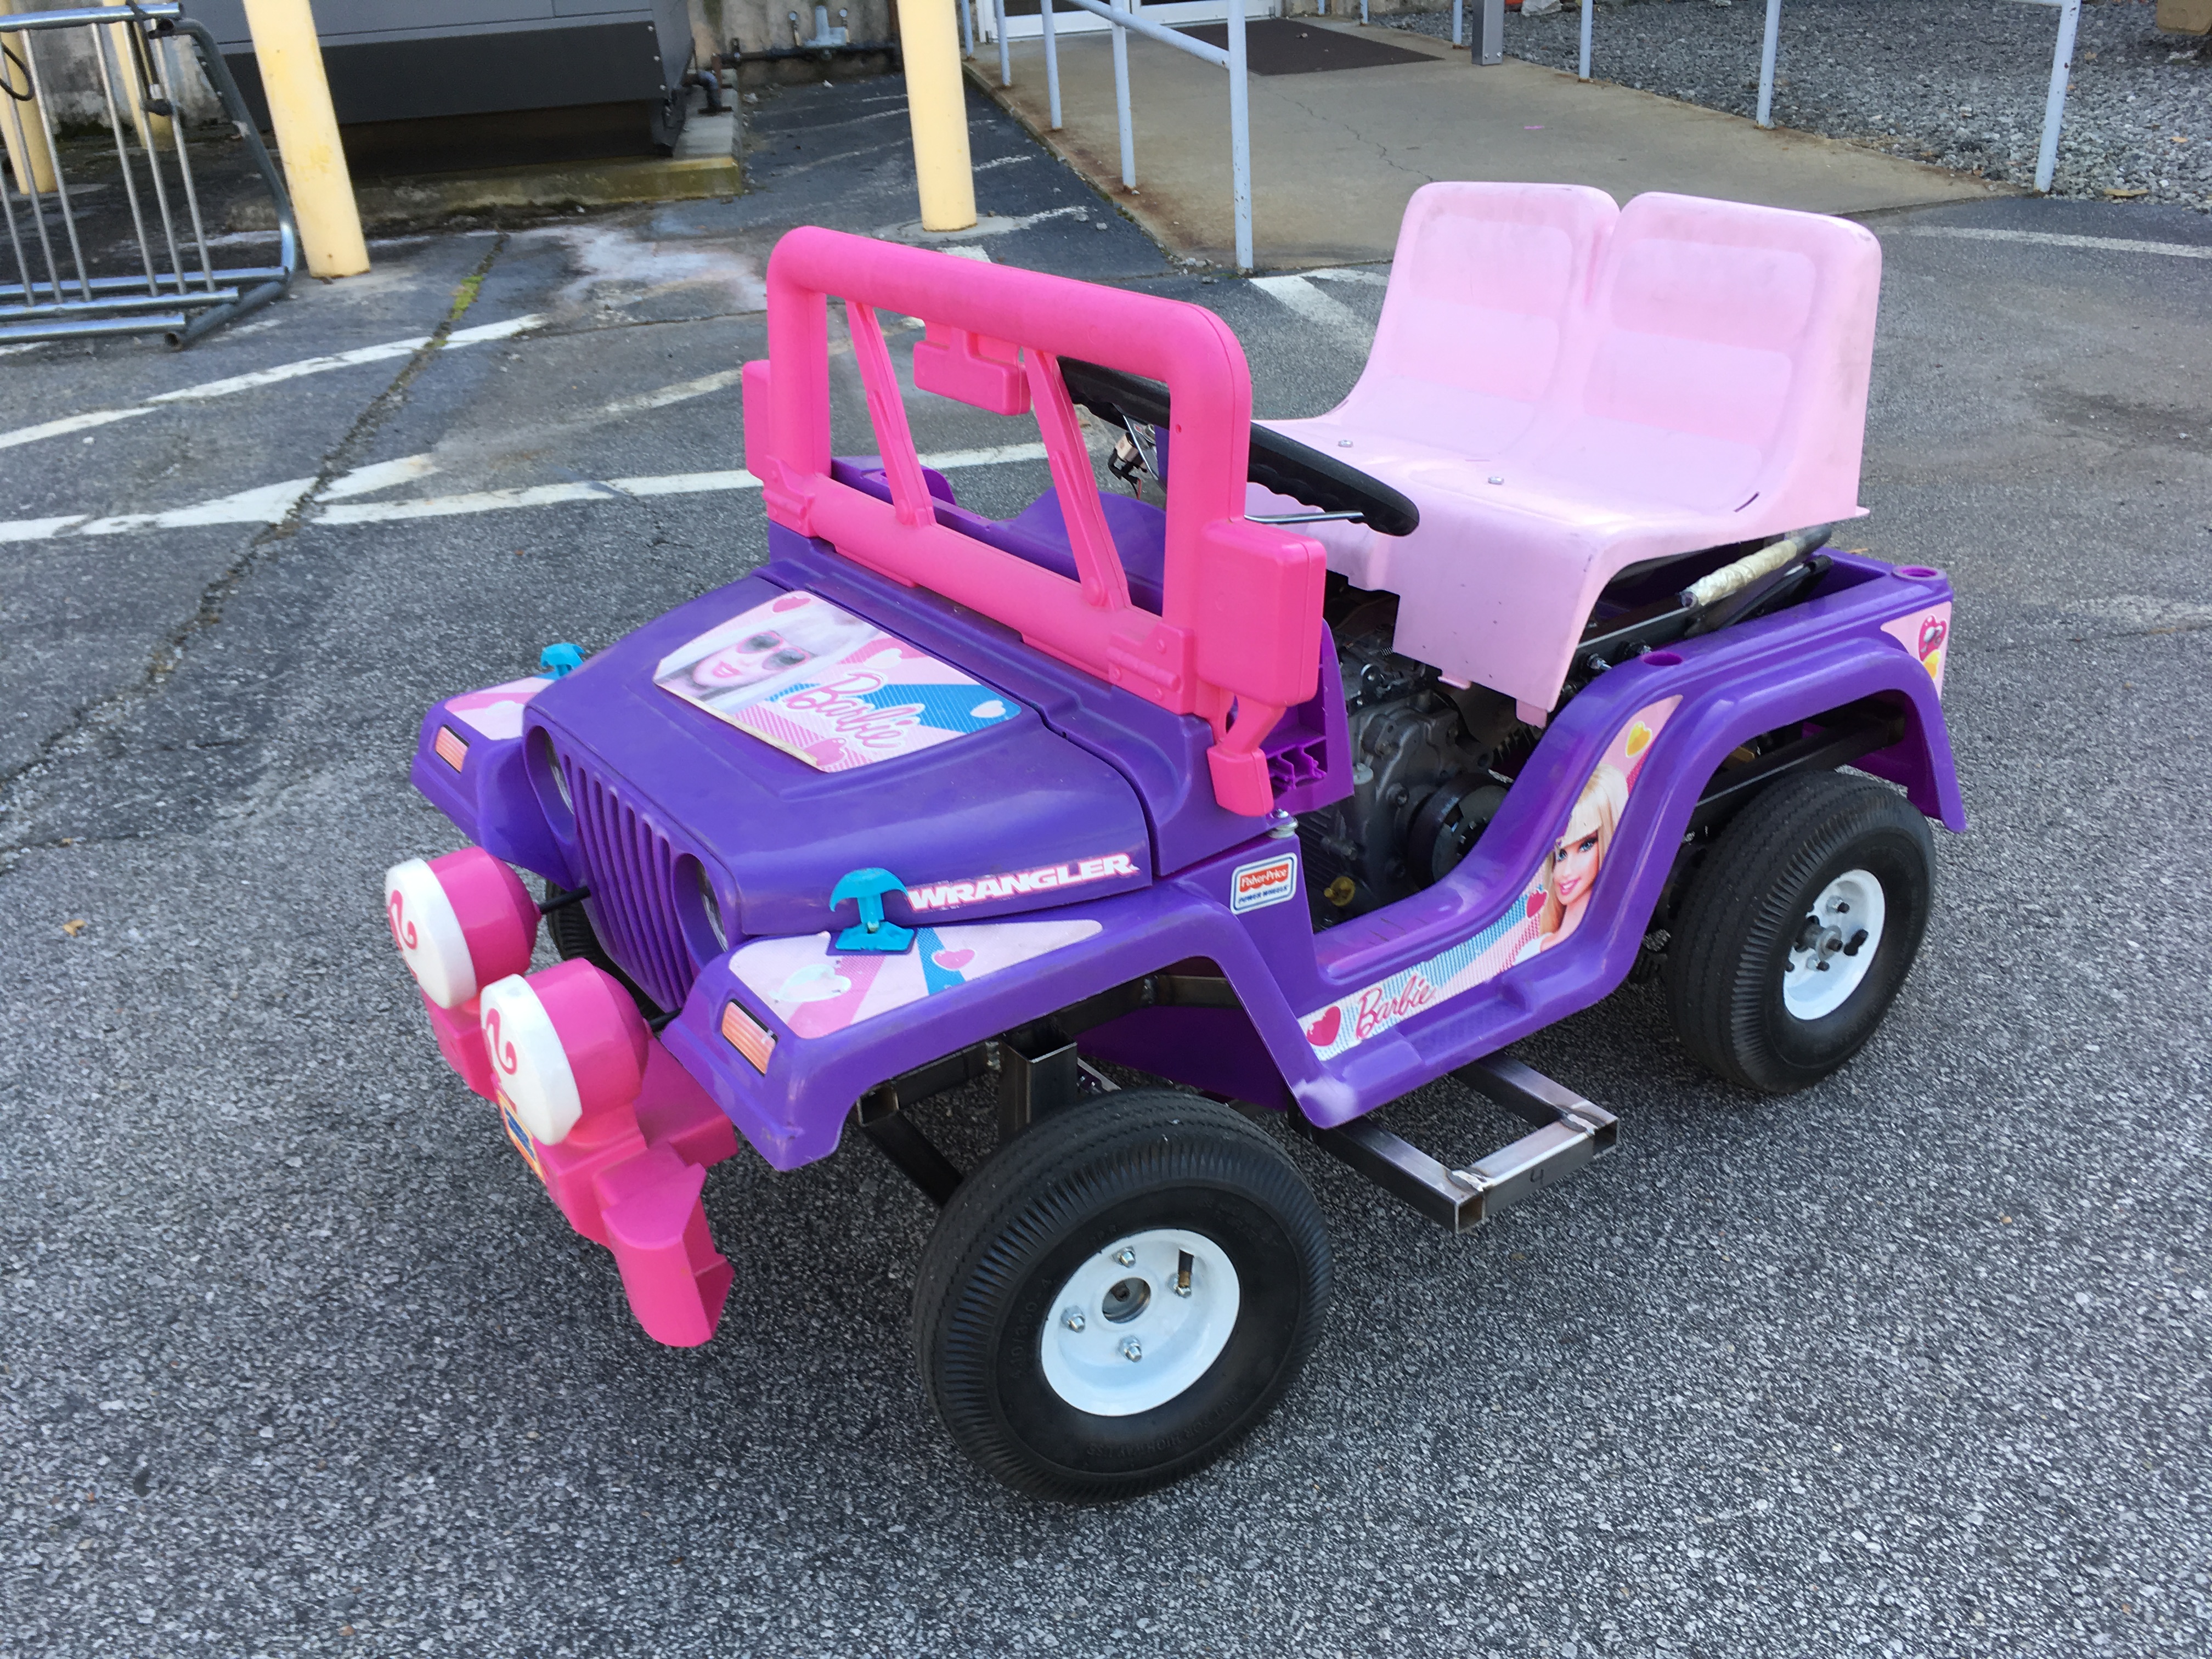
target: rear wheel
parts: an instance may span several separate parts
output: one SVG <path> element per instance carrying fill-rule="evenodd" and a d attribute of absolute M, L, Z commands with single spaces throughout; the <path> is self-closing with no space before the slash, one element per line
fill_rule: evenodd
<path fill-rule="evenodd" d="M 1129 1092 L 1044 1118 L 982 1165 L 956 1190 L 924 1252 L 915 1293 L 915 1340 L 927 1393 L 957 1443 L 1003 1482 L 1043 1496 L 1094 1499 L 1127 1496 L 1189 1474 L 1219 1456 L 1267 1414 L 1291 1383 L 1318 1336 L 1330 1291 L 1331 1266 L 1325 1226 L 1310 1188 L 1284 1152 L 1233 1109 L 1190 1095 L 1163 1091 Z"/>
<path fill-rule="evenodd" d="M 1880 1024 L 1912 965 L 1926 927 L 1933 892 L 1933 841 L 1925 817 L 1893 790 L 1867 778 L 1824 773 L 1783 778 L 1762 791 L 1724 830 L 1693 881 L 1668 943 L 1666 990 L 1674 1025 L 1692 1056 L 1725 1079 L 1771 1094 L 1802 1089 L 1837 1069 L 1864 1046 Z"/>

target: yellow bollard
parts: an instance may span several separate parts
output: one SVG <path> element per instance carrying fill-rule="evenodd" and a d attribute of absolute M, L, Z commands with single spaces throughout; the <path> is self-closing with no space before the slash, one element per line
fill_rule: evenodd
<path fill-rule="evenodd" d="M 954 4 L 957 0 L 907 0 L 897 9 L 923 228 L 930 232 L 965 229 L 977 222 Z"/>
<path fill-rule="evenodd" d="M 28 95 L 21 99 L 0 92 L 0 141 L 3 141 L 17 187 L 44 194 L 52 192 L 57 187 L 52 157 L 45 137 L 39 103 Z M 26 70 L 17 67 L 17 60 L 26 60 L 24 37 L 19 33 L 0 33 L 0 43 L 12 56 L 0 58 L 0 70 L 13 92 L 27 95 L 32 91 Z M 0 0 L 0 15 L 33 9 L 27 0 Z"/>
<path fill-rule="evenodd" d="M 118 102 L 126 102 L 142 147 L 149 152 L 173 149 L 171 118 L 151 113 L 145 107 L 148 89 L 139 56 L 132 43 L 131 24 L 118 23 L 107 26 L 106 32 L 112 46 L 113 61 L 109 67 Z M 152 58 L 152 46 L 147 44 L 145 64 L 158 83 L 160 74 L 158 60 Z M 112 8 L 128 6 L 133 0 L 103 0 L 104 4 Z M 167 89 L 173 100 L 175 89 Z"/>
<path fill-rule="evenodd" d="M 308 0 L 245 0 L 245 11 L 310 275 L 336 278 L 366 272 L 369 263 Z"/>

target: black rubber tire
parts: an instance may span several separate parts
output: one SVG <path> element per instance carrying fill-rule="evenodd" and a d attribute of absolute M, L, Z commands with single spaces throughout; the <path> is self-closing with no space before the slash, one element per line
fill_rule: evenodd
<path fill-rule="evenodd" d="M 1332 1289 L 1332 1262 L 1325 1224 L 1310 1187 L 1285 1152 L 1233 1109 L 1176 1091 L 1123 1092 L 1043 1118 L 979 1167 L 953 1194 L 921 1257 L 913 1328 L 920 1370 L 930 1401 L 956 1442 L 991 1474 L 1018 1490 L 1063 1500 L 1097 1501 L 1128 1497 L 1189 1474 L 1221 1455 L 1268 1414 L 1291 1383 L 1320 1335 Z M 1192 1386 L 1154 1409 L 1119 1418 L 1085 1413 L 1060 1397 L 1045 1378 L 1041 1355 L 1043 1328 L 1059 1289 L 1084 1260 L 1121 1236 L 1161 1225 L 1187 1228 L 1215 1241 L 1234 1263 L 1243 1296 L 1226 1347 Z"/>
<path fill-rule="evenodd" d="M 1803 1089 L 1843 1066 L 1870 1040 L 1909 973 L 1924 934 L 1933 898 L 1934 847 L 1927 819 L 1895 790 L 1862 776 L 1820 772 L 1783 778 L 1763 790 L 1725 827 L 1696 875 L 1671 933 L 1665 988 L 1673 1025 L 1692 1057 L 1725 1080 L 1772 1095 Z M 1881 884 L 1887 918 L 1869 973 L 1846 1001 L 1819 1020 L 1798 1019 L 1784 1006 L 1783 965 L 1802 920 L 1830 880 L 1852 869 L 1865 869 Z"/>
<path fill-rule="evenodd" d="M 622 984 L 647 1018 L 653 1018 L 662 1012 L 611 957 L 599 938 L 580 901 L 547 911 L 544 918 L 550 939 L 563 961 L 580 958 L 604 970 Z M 571 891 L 548 879 L 545 883 L 545 902 L 551 905 Z"/>

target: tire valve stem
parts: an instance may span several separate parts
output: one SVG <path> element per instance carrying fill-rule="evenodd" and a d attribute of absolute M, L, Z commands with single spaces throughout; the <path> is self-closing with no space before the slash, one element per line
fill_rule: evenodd
<path fill-rule="evenodd" d="M 1188 1251 L 1179 1252 L 1179 1264 L 1174 1291 L 1179 1297 L 1188 1297 L 1192 1293 L 1193 1256 Z"/>

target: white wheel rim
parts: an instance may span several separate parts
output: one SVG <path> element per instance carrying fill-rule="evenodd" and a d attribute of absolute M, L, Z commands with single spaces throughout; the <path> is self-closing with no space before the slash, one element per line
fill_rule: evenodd
<path fill-rule="evenodd" d="M 1105 1417 L 1127 1416 L 1152 1409 L 1180 1395 L 1200 1378 L 1224 1348 L 1235 1326 L 1241 1301 L 1240 1281 L 1225 1252 L 1203 1235 L 1176 1229 L 1153 1229 L 1117 1239 L 1079 1267 L 1055 1294 L 1041 1340 L 1041 1358 L 1047 1382 L 1060 1399 L 1081 1412 Z"/>
<path fill-rule="evenodd" d="M 1784 1003 L 1788 1013 L 1802 1021 L 1814 1021 L 1832 1013 L 1847 1001 L 1864 980 L 1881 941 L 1886 914 L 1885 893 L 1879 880 L 1864 869 L 1854 869 L 1832 879 L 1796 927 L 1784 968 Z"/>

